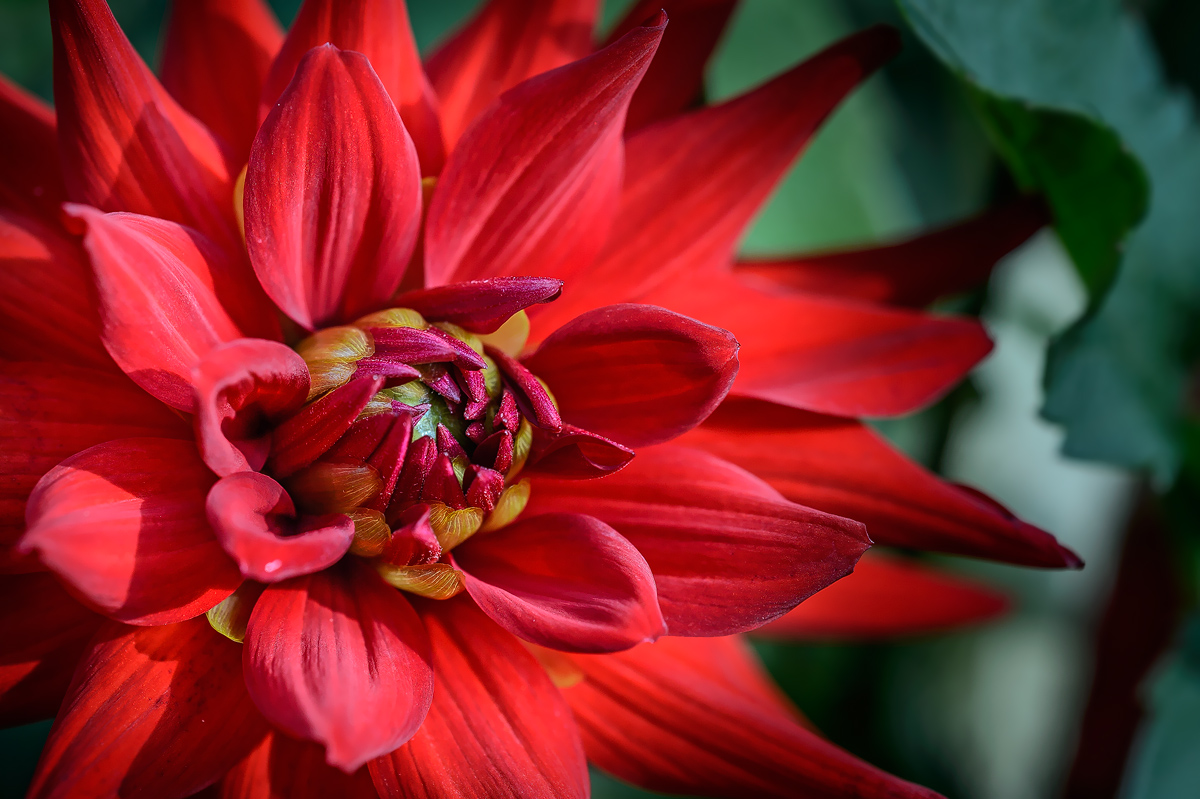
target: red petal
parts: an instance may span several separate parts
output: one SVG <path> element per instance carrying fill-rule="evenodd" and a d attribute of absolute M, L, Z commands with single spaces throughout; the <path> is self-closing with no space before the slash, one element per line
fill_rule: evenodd
<path fill-rule="evenodd" d="M 524 518 L 498 532 L 475 536 L 453 553 L 457 564 L 465 573 L 466 589 L 487 615 L 511 633 L 533 643 L 565 651 L 590 652 L 616 651 L 655 639 L 666 632 L 655 594 L 654 580 L 648 565 L 632 544 L 607 525 L 595 519 L 575 513 L 558 513 Z"/>
<path fill-rule="evenodd" d="M 313 49 L 301 60 L 295 76 L 263 124 L 252 149 L 245 188 L 245 225 L 247 246 L 255 270 L 268 294 L 284 312 L 309 329 L 381 308 L 398 288 L 414 246 L 421 213 L 420 175 L 413 143 L 372 67 L 363 55 L 324 45 Z"/>
<path fill-rule="evenodd" d="M 869 553 L 857 565 L 854 572 L 820 592 L 784 616 L 755 631 L 756 636 L 785 639 L 871 639 L 945 631 L 995 618 L 1009 607 L 1005 595 L 973 582 L 956 578 L 922 566 L 918 562 Z"/>
<path fill-rule="evenodd" d="M 1057 567 L 1082 565 L 1078 558 L 1047 533 L 1020 520 L 993 501 L 976 492 L 947 484 L 888 445 L 883 439 L 859 422 L 816 415 L 752 400 L 737 399 L 723 405 L 709 422 L 686 436 L 682 443 L 702 448 L 752 471 L 793 501 L 864 522 L 876 542 L 900 547 L 947 552 L 1034 566 Z"/>
<path fill-rule="evenodd" d="M 258 124 L 258 106 L 264 80 L 283 41 L 283 33 L 270 7 L 262 0 L 173 0 L 162 53 L 161 82 L 180 104 L 204 123 L 229 146 L 233 164 L 245 164 Z"/>
<path fill-rule="evenodd" d="M 354 537 L 354 522 L 343 514 L 316 517 L 296 516 L 294 505 L 282 486 L 268 476 L 254 472 L 244 472 L 223 477 L 209 492 L 206 503 L 207 517 L 218 540 L 226 551 L 238 564 L 243 577 L 266 583 L 272 583 L 322 570 L 333 565 L 348 551 Z"/>
<path fill-rule="evenodd" d="M 28 795 L 32 799 L 51 797 L 153 796 L 157 799 L 181 799 L 215 782 L 262 739 L 268 729 L 247 696 L 243 685 L 239 646 L 215 632 L 203 618 L 177 624 L 146 628 L 130 628 L 109 621 L 96 637 L 71 686 L 61 712 L 52 729 Z"/>
<path fill-rule="evenodd" d="M 31 490 L 46 472 L 67 457 L 99 443 L 115 439 L 142 436 L 172 437 L 190 440 L 188 425 L 117 371 L 105 372 L 53 364 L 4 364 L 0 366 L 0 439 L 6 443 L 0 450 L 0 572 L 38 568 L 35 559 L 18 557 L 10 548 L 25 530 L 25 504 Z"/>
<path fill-rule="evenodd" d="M 550 386 L 564 420 L 632 447 L 665 442 L 696 426 L 713 411 L 727 393 L 738 370 L 738 342 L 728 332 L 659 308 L 635 305 L 618 305 L 587 312 L 550 335 L 525 363 Z"/>
<path fill-rule="evenodd" d="M 435 97 L 423 70 L 403 0 L 304 0 L 264 86 L 260 116 L 264 118 L 289 84 L 307 52 L 312 48 L 329 43 L 340 49 L 354 51 L 366 56 L 402 119 L 420 157 L 421 174 L 436 175 L 442 168 L 444 153 Z"/>
<path fill-rule="evenodd" d="M 491 799 L 502 796 L 529 799 L 585 799 L 590 793 L 585 759 L 569 707 L 538 662 L 517 640 L 493 623 L 465 598 L 427 604 L 422 616 L 432 641 L 436 697 L 426 720 L 412 740 L 394 752 L 368 764 L 379 795 L 385 799 Z"/>
<path fill-rule="evenodd" d="M 205 496 L 214 479 L 190 442 L 152 438 L 133 438 L 99 444 L 60 463 L 39 481 L 27 503 L 27 531 L 20 545 L 24 551 L 36 551 L 42 561 L 59 575 L 73 592 L 110 617 L 133 624 L 167 624 L 200 615 L 229 595 L 242 582 L 236 567 L 221 549 L 204 518 Z"/>
<path fill-rule="evenodd" d="M 494 276 L 521 274 L 564 277 L 587 264 L 601 247 L 613 217 L 622 174 L 623 152 L 621 133 L 628 102 L 655 51 L 665 25 L 663 18 L 650 26 L 638 28 L 613 45 L 593 55 L 531 79 L 506 92 L 473 123 L 451 155 L 429 206 L 425 241 L 425 283 L 433 286 Z"/>
<path fill-rule="evenodd" d="M 70 597 L 50 574 L 29 574 L 6 577 L 0 584 L 0 727 L 14 726 L 53 717 L 58 711 L 78 662 L 87 644 L 103 620 Z"/>
<path fill-rule="evenodd" d="M 350 773 L 371 759 L 396 749 L 416 733 L 432 702 L 433 682 L 428 639 L 421 622 L 402 595 L 384 583 L 370 567 L 350 561 L 337 568 L 272 585 L 260 597 L 248 624 L 244 655 L 248 691 L 270 721 L 294 736 L 325 743 L 327 763 Z"/>
<path fill-rule="evenodd" d="M 466 26 L 438 48 L 427 60 L 427 71 L 440 102 L 441 117 L 447 148 L 451 150 L 472 121 L 503 92 L 529 78 L 587 56 L 592 52 L 592 32 L 598 12 L 598 0 L 489 0 Z M 657 11 L 657 7 L 637 20 L 639 24 Z"/>
<path fill-rule="evenodd" d="M 68 363 L 104 369 L 114 369 L 112 361 L 101 343 L 91 270 L 80 247 L 65 236 L 59 227 L 35 218 L 0 209 L 0 356 L 6 360 Z"/>
<path fill-rule="evenodd" d="M 570 479 L 590 479 L 610 474 L 626 466 L 634 457 L 633 451 L 609 439 L 586 430 L 569 425 L 564 425 L 559 431 L 550 431 L 535 427 L 528 461 L 523 470 L 525 474 Z"/>
<path fill-rule="evenodd" d="M 637 547 L 651 566 L 668 629 L 672 635 L 712 636 L 744 631 L 776 618 L 850 571 L 870 542 L 861 524 L 787 502 L 766 484 L 739 468 L 701 451 L 671 446 L 645 449 L 621 473 L 588 482 L 536 479 L 526 514 L 572 510 L 592 516 L 610 525 Z"/>
<path fill-rule="evenodd" d="M 1050 221 L 1042 202 L 1034 199 L 1024 199 L 992 210 L 976 218 L 898 243 L 867 249 L 857 249 L 776 259 L 745 261 L 737 264 L 737 273 L 744 278 L 753 275 L 762 279 L 764 287 L 776 285 L 799 291 L 865 301 L 917 307 L 924 307 L 940 297 L 977 287 L 986 280 L 996 262 L 1023 243 Z"/>
<path fill-rule="evenodd" d="M 277 732 L 271 732 L 253 751 L 227 774 L 220 785 L 220 799 L 378 799 L 368 772 L 364 767 L 351 776 L 326 764 L 322 747 L 313 743 L 297 741 Z"/>
<path fill-rule="evenodd" d="M 309 389 L 309 372 L 302 358 L 284 344 L 256 339 L 239 339 L 213 348 L 194 369 L 191 378 L 195 388 L 195 424 L 197 445 L 206 464 L 219 476 L 263 468 L 272 443 L 271 433 L 263 427 L 288 417 L 304 403 Z"/>
<path fill-rule="evenodd" d="M 332 447 L 349 428 L 374 395 L 383 387 L 384 379 L 377 376 L 356 378 L 321 397 L 281 424 L 274 430 L 269 464 L 271 472 L 282 479 L 311 464 Z"/>
<path fill-rule="evenodd" d="M 88 206 L 68 205 L 68 212 L 86 226 L 85 247 L 91 257 L 99 297 L 103 344 L 124 372 L 154 396 L 179 410 L 192 411 L 195 402 L 191 380 L 192 370 L 215 345 L 241 337 L 242 333 L 216 297 L 210 263 L 219 260 L 221 253 L 194 231 L 156 219 L 128 214 L 104 214 Z"/>
<path fill-rule="evenodd" d="M 230 249 L 238 247 L 233 212 L 233 178 L 224 149 L 205 126 L 181 108 L 167 93 L 131 47 L 103 0 L 50 0 L 55 55 L 55 101 L 58 114 L 58 138 L 68 196 L 106 211 L 126 211 L 154 216 L 195 227 Z"/>
<path fill-rule="evenodd" d="M 462 282 L 404 293 L 395 298 L 396 306 L 414 309 L 431 321 L 449 321 L 475 333 L 492 333 L 514 314 L 534 304 L 551 302 L 558 297 L 562 289 L 562 281 L 549 278 L 525 277 L 499 277 L 490 279 Z"/>
<path fill-rule="evenodd" d="M 914 311 L 889 309 L 837 299 L 801 294 L 788 295 L 763 293 L 728 275 L 716 274 L 703 281 L 678 281 L 648 296 L 646 300 L 731 330 L 742 346 L 740 371 L 732 393 L 833 415 L 880 417 L 906 414 L 928 405 L 949 391 L 992 347 L 983 327 L 974 319 L 937 317 Z"/>
<path fill-rule="evenodd" d="M 656 644 L 613 655 L 572 657 L 585 674 L 585 680 L 565 691 L 580 727 L 588 759 L 598 767 L 640 787 L 668 793 L 705 796 L 834 799 L 937 799 L 936 793 L 890 776 L 836 747 L 766 697 L 756 681 L 745 683 L 744 676 L 760 669 L 738 639 L 666 638 Z"/>
<path fill-rule="evenodd" d="M 681 112 L 697 101 L 701 94 L 705 68 L 737 3 L 737 0 L 643 0 L 631 8 L 609 36 L 610 42 L 662 9 L 668 16 L 670 24 L 656 55 L 632 100 L 626 124 L 627 133 Z"/>
<path fill-rule="evenodd" d="M 0 161 L 0 207 L 38 215 L 51 220 L 57 219 L 58 210 L 65 197 L 59 163 L 55 115 L 51 108 L 0 75 L 0 150 L 10 155 Z"/>

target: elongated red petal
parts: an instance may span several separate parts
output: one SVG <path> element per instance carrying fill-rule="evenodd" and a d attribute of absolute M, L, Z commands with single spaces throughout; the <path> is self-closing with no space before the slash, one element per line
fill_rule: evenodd
<path fill-rule="evenodd" d="M 38 568 L 34 559 L 20 556 L 11 549 L 25 529 L 25 501 L 40 478 L 60 461 L 91 446 L 115 439 L 143 436 L 172 437 L 189 441 L 191 434 L 186 423 L 115 370 L 103 371 L 51 364 L 1 364 L 0 369 L 0 439 L 6 443 L 0 450 L 0 572 Z"/>
<path fill-rule="evenodd" d="M 379 799 L 367 770 L 363 768 L 350 775 L 326 764 L 323 750 L 319 744 L 295 740 L 274 730 L 245 758 L 229 771 L 220 784 L 220 799 L 361 799 Z"/>
<path fill-rule="evenodd" d="M 358 52 L 367 57 L 398 112 L 419 153 L 422 175 L 437 175 L 442 168 L 444 156 L 436 99 L 425 75 L 412 33 L 404 0 L 304 0 L 264 85 L 260 117 L 264 117 L 287 87 L 304 56 L 312 48 L 329 43 L 340 49 Z"/>
<path fill-rule="evenodd" d="M 91 272 L 82 249 L 57 226 L 35 217 L 0 209 L 0 357 L 13 361 L 40 361 L 66 363 L 111 370 L 114 364 L 100 341 L 100 327 Z"/>
<path fill-rule="evenodd" d="M 94 640 L 73 682 L 44 749 L 28 796 L 34 799 L 57 797 L 151 796 L 166 799 L 182 799 L 215 782 L 253 748 L 268 730 L 245 691 L 238 645 L 215 632 L 203 618 L 177 624 L 136 629 L 108 621 Z"/>
<path fill-rule="evenodd" d="M 260 598 L 249 621 L 244 652 L 247 688 L 257 704 L 271 722 L 294 736 L 325 744 L 327 762 L 349 773 L 374 758 L 390 752 L 412 737 L 424 718 L 432 701 L 433 679 L 427 634 L 406 598 L 383 582 L 371 567 L 349 561 L 337 568 L 279 583 L 268 588 Z"/>
<path fill-rule="evenodd" d="M 230 249 L 238 247 L 232 202 L 234 173 L 227 161 L 227 153 L 205 126 L 181 108 L 162 87 L 131 46 L 103 0 L 52 0 L 50 5 L 55 55 L 55 103 L 58 115 L 58 139 L 68 197 L 108 211 L 124 211 L 150 215 L 194 227 Z"/>
<path fill-rule="evenodd" d="M 518 274 L 565 278 L 587 264 L 599 250 L 611 224 L 620 187 L 623 159 L 621 135 L 627 105 L 660 40 L 666 21 L 660 18 L 598 53 L 524 82 L 505 93 L 476 120 L 453 151 L 430 203 L 425 236 L 425 273 L 427 285 L 436 286 L 459 281 Z"/>
<path fill-rule="evenodd" d="M 780 286 L 799 291 L 865 301 L 915 307 L 924 307 L 940 297 L 974 288 L 985 281 L 996 263 L 1049 222 L 1048 212 L 1039 200 L 1029 198 L 1003 205 L 973 219 L 897 243 L 870 248 L 798 255 L 789 258 L 740 261 L 736 268 L 738 276 L 762 278 L 764 286 Z"/>
<path fill-rule="evenodd" d="M 69 597 L 50 573 L 7 576 L 0 584 L 0 727 L 14 726 L 53 717 L 58 711 L 78 662 L 91 638 L 104 619 Z"/>
<path fill-rule="evenodd" d="M 525 277 L 498 277 L 488 279 L 462 282 L 403 293 L 395 299 L 396 306 L 414 309 L 431 321 L 449 321 L 475 333 L 492 333 L 514 314 L 534 304 L 550 302 L 558 297 L 562 289 L 562 281 L 549 278 Z"/>
<path fill-rule="evenodd" d="M 222 550 L 203 516 L 205 496 L 214 479 L 191 442 L 156 438 L 132 438 L 100 444 L 63 461 L 40 480 L 30 496 L 26 513 L 28 528 L 20 546 L 25 551 L 34 551 L 77 595 L 110 617 L 132 624 L 167 624 L 200 615 L 229 595 L 242 581 L 235 565 Z"/>
<path fill-rule="evenodd" d="M 0 161 L 0 207 L 37 215 L 49 220 L 56 220 L 58 210 L 65 197 L 56 145 L 57 139 L 55 114 L 51 108 L 0 75 L 0 148 L 9 155 Z"/>
<path fill-rule="evenodd" d="M 756 630 L 756 636 L 789 640 L 867 640 L 944 631 L 989 620 L 1004 612 L 1008 606 L 1007 598 L 996 590 L 922 566 L 917 562 L 872 553 L 860 560 L 853 573 L 820 592 L 784 616 Z"/>
<path fill-rule="evenodd" d="M 654 306 L 618 305 L 587 312 L 550 335 L 525 363 L 550 387 L 565 421 L 633 447 L 665 442 L 694 427 L 707 417 L 726 395 L 738 371 L 738 343 L 730 333 Z"/>
<path fill-rule="evenodd" d="M 236 165 L 245 163 L 259 122 L 258 113 L 262 86 L 283 40 L 283 33 L 270 7 L 262 0 L 173 0 L 162 52 L 161 76 L 163 85 L 182 106 L 200 120 L 229 147 L 231 161 Z"/>
<path fill-rule="evenodd" d="M 309 465 L 335 444 L 348 429 L 374 394 L 382 388 L 384 381 L 381 377 L 362 377 L 353 380 L 318 399 L 280 425 L 273 433 L 271 454 L 269 461 L 272 473 L 282 478 L 290 476 L 300 469 Z"/>
<path fill-rule="evenodd" d="M 352 318 L 384 306 L 398 287 L 415 244 L 421 212 L 420 174 L 412 141 L 371 65 L 363 55 L 327 45 L 315 48 L 301 60 L 295 76 L 263 124 L 251 152 L 245 188 L 245 225 L 247 246 L 254 269 L 268 294 L 285 313 L 307 328 Z"/>
<path fill-rule="evenodd" d="M 91 258 L 99 300 L 103 344 L 123 371 L 155 397 L 180 410 L 190 411 L 196 406 L 190 375 L 203 356 L 220 343 L 239 338 L 243 335 L 215 295 L 209 262 L 220 257 L 220 253 L 194 231 L 159 220 L 127 214 L 106 214 L 86 206 L 68 205 L 68 211 L 86 227 L 84 244 Z"/>
<path fill-rule="evenodd" d="M 640 787 L 661 792 L 699 796 L 790 799 L 797 796 L 815 799 L 937 799 L 937 793 L 890 776 L 833 745 L 765 696 L 757 682 L 743 679 L 758 670 L 749 651 L 738 639 L 670 638 L 626 652 L 601 656 L 571 656 L 586 676 L 579 684 L 564 691 L 578 721 L 588 759 L 596 766 Z"/>
<path fill-rule="evenodd" d="M 578 513 L 556 513 L 526 517 L 495 533 L 475 536 L 453 553 L 457 565 L 466 572 L 466 589 L 487 615 L 511 633 L 533 643 L 555 649 L 580 652 L 617 651 L 654 639 L 666 632 L 649 566 L 633 545 L 606 524 Z"/>
<path fill-rule="evenodd" d="M 309 374 L 306 364 L 296 352 L 280 343 L 255 339 L 238 339 L 212 348 L 192 371 L 191 379 L 195 389 L 195 425 L 197 446 L 207 465 L 219 476 L 260 469 L 267 460 L 272 442 L 270 430 L 264 432 L 263 427 L 287 417 L 301 407 L 309 390 Z"/>
<path fill-rule="evenodd" d="M 603 479 L 584 482 L 536 478 L 526 515 L 571 510 L 593 516 L 611 526 L 638 548 L 652 569 L 664 617 L 671 635 L 725 635 L 753 628 L 779 616 L 849 572 L 870 543 L 862 524 L 789 503 L 765 483 L 739 468 L 706 453 L 684 447 L 668 446 L 644 449 L 623 471 Z"/>
<path fill-rule="evenodd" d="M 626 124 L 627 133 L 684 111 L 699 98 L 703 85 L 704 71 L 738 0 L 641 0 L 630 9 L 608 37 L 610 42 L 662 9 L 668 16 L 670 24 L 656 55 L 632 100 Z"/>
<path fill-rule="evenodd" d="M 322 570 L 336 563 L 349 549 L 354 537 L 354 523 L 348 516 L 341 514 L 317 517 L 296 517 L 295 507 L 282 486 L 268 476 L 254 472 L 242 472 L 222 478 L 209 492 L 206 503 L 207 518 L 218 540 L 227 553 L 237 562 L 243 577 L 266 583 L 272 583 Z"/>
<path fill-rule="evenodd" d="M 807 410 L 842 416 L 886 417 L 912 412 L 939 399 L 991 350 L 991 343 L 978 320 L 948 317 L 803 294 L 769 294 L 746 285 L 731 275 L 715 274 L 703 281 L 676 281 L 649 295 L 647 300 L 731 330 L 741 344 L 739 374 L 731 394 L 754 397 Z"/>
<path fill-rule="evenodd" d="M 439 99 L 443 131 L 448 149 L 452 150 L 459 138 L 476 116 L 502 93 L 529 78 L 587 56 L 592 52 L 592 32 L 600 3 L 594 0 L 489 0 L 466 26 L 438 48 L 429 58 L 426 66 L 430 80 Z M 652 16 L 656 8 L 636 20 L 639 24 Z"/>
<path fill-rule="evenodd" d="M 413 739 L 394 752 L 368 764 L 376 787 L 383 799 L 489 799 L 508 796 L 526 799 L 583 799 L 589 795 L 586 762 L 568 705 L 541 666 L 516 639 L 482 614 L 466 597 L 426 604 L 422 617 L 431 638 L 436 689 L 430 713 Z"/>
<path fill-rule="evenodd" d="M 728 400 L 707 423 L 686 436 L 681 443 L 701 448 L 753 471 L 792 501 L 865 522 L 875 542 L 907 548 L 947 552 L 1026 565 L 1056 568 L 1080 566 L 1082 561 L 1046 532 L 1024 522 L 980 493 L 948 484 L 898 452 L 860 422 L 802 412 L 753 400 Z"/>
<path fill-rule="evenodd" d="M 535 428 L 528 460 L 523 470 L 527 474 L 570 479 L 589 479 L 603 476 L 619 470 L 628 464 L 634 457 L 634 451 L 595 433 L 570 425 L 564 425 L 559 431 L 553 431 Z"/>

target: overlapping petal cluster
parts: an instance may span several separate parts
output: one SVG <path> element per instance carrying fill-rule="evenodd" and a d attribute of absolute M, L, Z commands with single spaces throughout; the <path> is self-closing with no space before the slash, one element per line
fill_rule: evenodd
<path fill-rule="evenodd" d="M 853 417 L 908 413 L 945 393 L 991 346 L 978 323 L 911 310 L 972 283 L 1043 222 L 1037 205 L 1023 202 L 960 226 L 886 248 L 737 264 L 736 242 L 778 179 L 839 100 L 896 51 L 895 33 L 875 28 L 849 38 L 751 92 L 718 106 L 693 109 L 704 65 L 735 2 L 640 2 L 599 49 L 592 44 L 595 0 L 493 0 L 422 65 L 400 0 L 306 0 L 286 38 L 263 4 L 246 0 L 190 0 L 174 4 L 160 80 L 138 59 L 102 0 L 53 0 L 56 114 L 0 82 L 0 191 L 0 522 L 3 526 L 0 714 L 9 724 L 56 715 L 31 795 L 184 797 L 205 789 L 226 797 L 379 796 L 587 796 L 586 761 L 653 790 L 721 796 L 931 796 L 844 753 L 813 732 L 768 682 L 739 635 L 882 635 L 978 620 L 1003 608 L 997 596 L 894 559 L 861 555 L 874 542 L 1052 567 L 1076 565 L 1074 555 L 980 494 L 941 482 L 891 449 Z"/>

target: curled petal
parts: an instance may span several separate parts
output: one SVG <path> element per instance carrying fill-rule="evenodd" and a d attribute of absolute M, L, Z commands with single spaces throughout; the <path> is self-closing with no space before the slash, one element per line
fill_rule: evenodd
<path fill-rule="evenodd" d="M 582 652 L 604 652 L 625 649 L 659 637 L 666 631 L 657 601 L 653 576 L 644 559 L 628 541 L 607 525 L 591 517 L 573 513 L 556 513 L 524 518 L 497 532 L 474 537 L 454 553 L 454 560 L 466 574 L 466 589 L 486 614 L 511 633 L 531 642 L 554 649 Z"/>
<path fill-rule="evenodd" d="M 23 551 L 34 551 L 81 599 L 112 618 L 131 624 L 151 625 L 171 623 L 200 615 L 232 593 L 242 580 L 235 565 L 223 551 L 205 521 L 204 498 L 214 480 L 190 441 L 135 437 L 100 444 L 63 461 L 40 480 L 29 498 L 26 515 L 28 528 L 20 545 Z"/>
<path fill-rule="evenodd" d="M 528 277 L 497 277 L 486 279 L 461 282 L 403 293 L 394 300 L 398 306 L 416 310 L 429 320 L 452 322 L 472 332 L 483 334 L 492 333 L 517 312 L 535 304 L 551 302 L 558 297 L 562 289 L 562 281 L 550 278 Z"/>
<path fill-rule="evenodd" d="M 523 470 L 525 474 L 572 479 L 587 479 L 605 476 L 621 469 L 633 459 L 634 451 L 602 436 L 572 425 L 565 425 L 558 431 L 534 429 L 529 457 Z"/>
<path fill-rule="evenodd" d="M 0 75 L 0 149 L 9 154 L 19 153 L 21 157 L 8 157 L 0 161 L 0 206 L 20 212 L 39 216 L 46 220 L 54 220 L 65 197 L 59 162 L 55 114 L 52 108 Z"/>
<path fill-rule="evenodd" d="M 271 472 L 282 479 L 313 463 L 345 434 L 371 398 L 384 385 L 382 377 L 357 378 L 314 401 L 280 425 L 274 432 L 269 462 Z"/>
<path fill-rule="evenodd" d="M 354 538 L 354 522 L 346 515 L 296 518 L 294 505 L 282 487 L 268 476 L 254 472 L 243 472 L 222 478 L 209 492 L 206 503 L 207 518 L 223 548 L 237 562 L 243 577 L 265 583 L 272 583 L 321 570 L 333 565 L 348 551 Z"/>
<path fill-rule="evenodd" d="M 738 343 L 729 332 L 654 306 L 618 305 L 587 312 L 550 335 L 525 363 L 550 386 L 565 421 L 633 447 L 665 442 L 687 431 L 707 417 L 726 395 L 738 371 Z"/>
<path fill-rule="evenodd" d="M 245 231 L 250 260 L 266 292 L 285 313 L 308 329 L 353 318 L 383 306 L 399 286 L 415 244 L 422 206 L 419 169 L 412 141 L 370 62 L 361 54 L 326 45 L 314 48 L 301 60 L 293 80 L 265 120 L 252 146 L 245 186 Z"/>

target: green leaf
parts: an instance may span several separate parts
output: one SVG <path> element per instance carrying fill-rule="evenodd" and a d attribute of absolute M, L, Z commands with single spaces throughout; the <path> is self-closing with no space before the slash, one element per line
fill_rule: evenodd
<path fill-rule="evenodd" d="M 1200 135 L 1188 97 L 1168 86 L 1144 25 L 1116 0 L 971 0 L 898 0 L 921 39 L 981 96 L 980 114 L 1020 182 L 1035 182 L 1047 193 L 1058 218 L 1060 235 L 1090 290 L 1101 290 L 1109 280 L 1121 234 L 1136 220 L 1138 167 L 1126 161 L 1122 141 L 1140 162 L 1153 189 L 1144 222 L 1127 239 L 1120 269 L 1107 295 L 1096 295 L 1087 315 L 1053 345 L 1047 362 L 1045 417 L 1066 427 L 1065 453 L 1151 471 L 1161 487 L 1175 479 L 1181 460 L 1188 372 L 1195 359 L 1200 306 Z"/>

